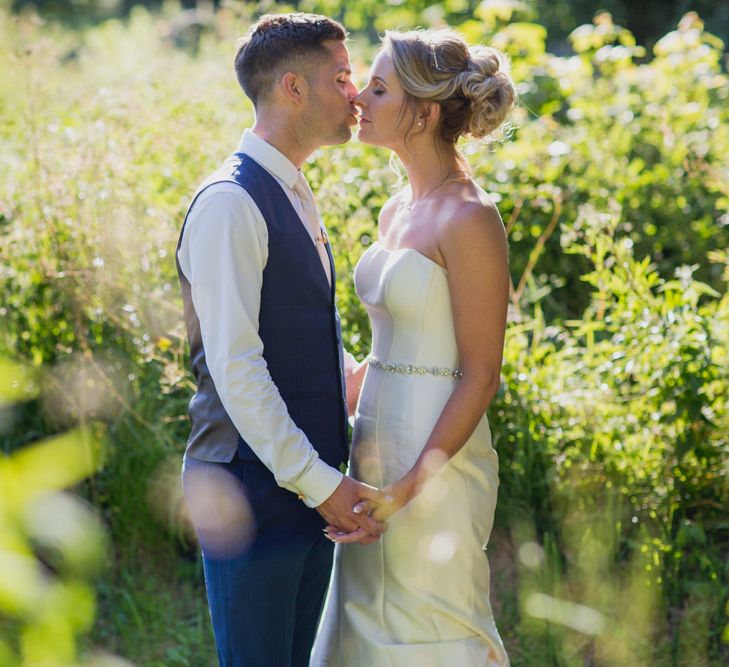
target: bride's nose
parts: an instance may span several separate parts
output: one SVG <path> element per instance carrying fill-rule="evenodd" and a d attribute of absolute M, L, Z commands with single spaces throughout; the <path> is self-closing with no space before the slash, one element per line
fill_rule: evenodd
<path fill-rule="evenodd" d="M 359 95 L 359 91 L 355 84 L 350 81 L 347 92 L 350 103 L 353 103 L 354 99 Z"/>
<path fill-rule="evenodd" d="M 366 107 L 366 103 L 364 100 L 364 95 L 363 97 L 364 89 L 357 94 L 353 100 L 354 105 L 362 108 Z"/>

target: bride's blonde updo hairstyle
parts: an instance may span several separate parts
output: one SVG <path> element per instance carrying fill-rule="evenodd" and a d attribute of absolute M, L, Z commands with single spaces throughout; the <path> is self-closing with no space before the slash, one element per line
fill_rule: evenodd
<path fill-rule="evenodd" d="M 387 31 L 382 46 L 391 57 L 395 71 L 405 91 L 405 105 L 412 113 L 412 123 L 407 133 L 408 136 L 415 123 L 415 116 L 421 102 L 438 102 L 441 107 L 440 120 L 437 132 L 441 139 L 454 145 L 461 136 L 469 136 L 478 139 L 488 136 L 504 122 L 515 101 L 515 92 L 511 79 L 505 71 L 505 58 L 498 50 L 484 46 L 469 46 L 460 34 L 451 29 L 430 29 L 404 32 Z"/>

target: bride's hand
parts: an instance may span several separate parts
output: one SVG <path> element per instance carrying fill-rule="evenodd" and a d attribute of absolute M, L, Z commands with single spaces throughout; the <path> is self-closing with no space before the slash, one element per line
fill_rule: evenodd
<path fill-rule="evenodd" d="M 391 516 L 397 512 L 415 497 L 415 485 L 413 476 L 409 474 L 399 480 L 383 488 L 382 492 L 393 500 L 380 503 L 374 503 L 368 500 L 360 501 L 355 507 L 355 512 L 366 512 L 378 521 L 384 522 Z"/>
<path fill-rule="evenodd" d="M 409 474 L 381 490 L 386 496 L 386 502 L 375 502 L 368 500 L 362 500 L 356 504 L 353 510 L 356 514 L 367 513 L 379 522 L 384 522 L 408 503 L 416 495 L 414 475 Z M 377 536 L 372 536 L 361 529 L 348 533 L 333 525 L 329 525 L 325 530 L 327 537 L 336 543 L 352 543 L 369 544 L 377 540 Z"/>
<path fill-rule="evenodd" d="M 335 543 L 346 544 L 357 543 L 367 545 L 379 540 L 380 536 L 370 534 L 360 528 L 352 532 L 345 532 L 342 528 L 332 525 L 328 525 L 324 530 L 326 537 Z"/>
<path fill-rule="evenodd" d="M 346 544 L 357 543 L 367 545 L 379 540 L 379 535 L 372 535 L 360 527 L 353 531 L 349 532 L 338 526 L 330 524 L 324 529 L 325 536 L 335 543 Z M 352 511 L 356 514 L 366 514 L 373 517 L 375 507 L 381 504 L 373 502 L 370 506 L 370 501 L 362 499 L 354 506 Z M 384 495 L 385 500 L 381 505 L 389 505 L 394 501 L 394 497 L 389 495 Z M 387 526 L 384 520 L 382 523 Z"/>

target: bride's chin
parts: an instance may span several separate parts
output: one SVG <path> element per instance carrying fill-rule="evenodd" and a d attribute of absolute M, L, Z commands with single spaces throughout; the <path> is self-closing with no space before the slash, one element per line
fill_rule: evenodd
<path fill-rule="evenodd" d="M 375 142 L 374 142 L 369 139 L 368 139 L 366 131 L 362 131 L 361 127 L 357 134 L 357 139 L 362 143 L 374 145 Z"/>

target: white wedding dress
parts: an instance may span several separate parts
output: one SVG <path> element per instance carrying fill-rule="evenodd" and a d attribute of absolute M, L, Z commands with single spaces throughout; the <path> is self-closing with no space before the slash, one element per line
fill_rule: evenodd
<path fill-rule="evenodd" d="M 498 459 L 492 445 L 488 422 L 485 415 L 467 443 L 408 505 L 389 519 L 389 530 L 373 545 L 337 545 L 331 584 L 312 656 L 311 666 L 370 667 L 504 667 L 510 664 L 494 621 L 489 599 L 489 566 L 484 549 L 492 528 L 498 483 Z M 364 254 L 355 271 L 356 291 L 368 311 L 373 333 L 372 354 L 381 364 L 406 365 L 418 368 L 457 369 L 459 364 L 446 270 L 414 249 L 388 250 L 376 242 Z M 454 377 L 403 369 L 387 370 L 369 364 L 355 416 L 350 475 L 379 488 L 400 478 L 410 469 L 423 448 L 457 381 Z"/>

